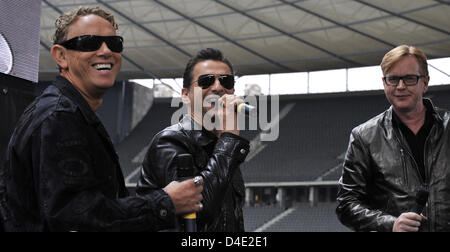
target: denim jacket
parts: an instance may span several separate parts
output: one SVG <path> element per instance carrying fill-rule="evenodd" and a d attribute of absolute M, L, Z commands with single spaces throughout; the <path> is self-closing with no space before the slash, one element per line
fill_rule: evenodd
<path fill-rule="evenodd" d="M 169 196 L 161 189 L 156 190 L 151 194 L 135 197 L 128 196 L 118 158 L 112 143 L 103 125 L 81 95 L 69 81 L 60 76 L 24 111 L 13 133 L 6 154 L 6 161 L 0 170 L 0 209 L 4 224 L 5 231 L 154 231 L 172 227 L 175 222 L 174 206 Z"/>

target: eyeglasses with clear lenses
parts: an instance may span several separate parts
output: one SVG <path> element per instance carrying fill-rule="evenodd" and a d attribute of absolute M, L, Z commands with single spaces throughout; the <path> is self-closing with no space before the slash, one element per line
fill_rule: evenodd
<path fill-rule="evenodd" d="M 404 85 L 409 86 L 413 86 L 417 84 L 419 79 L 422 77 L 426 77 L 423 75 L 406 75 L 404 76 L 387 76 L 383 77 L 384 81 L 386 84 L 386 85 L 394 87 L 398 86 L 400 82 L 400 80 L 403 80 Z"/>

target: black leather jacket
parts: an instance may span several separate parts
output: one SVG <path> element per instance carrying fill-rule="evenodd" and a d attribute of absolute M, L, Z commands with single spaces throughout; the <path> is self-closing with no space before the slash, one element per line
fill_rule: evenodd
<path fill-rule="evenodd" d="M 339 182 L 338 205 L 336 212 L 341 222 L 347 226 L 357 231 L 392 231 L 394 222 L 400 214 L 411 211 L 415 203 L 416 192 L 425 186 L 429 191 L 428 203 L 423 214 L 429 219 L 421 225 L 420 231 L 450 231 L 450 134 L 449 123 L 450 113 L 434 107 L 430 100 L 424 99 L 424 104 L 428 110 L 432 110 L 434 121 L 429 135 L 425 144 L 424 155 L 426 177 L 422 178 L 407 142 L 397 126 L 393 126 L 392 115 L 392 107 L 386 111 L 354 129 L 351 134 L 349 146 L 345 157 L 343 174 Z"/>
<path fill-rule="evenodd" d="M 189 157 L 192 161 L 194 168 L 194 174 L 200 175 L 204 177 L 203 203 L 204 207 L 197 217 L 198 231 L 203 232 L 209 231 L 218 232 L 224 232 L 244 231 L 243 215 L 242 208 L 244 203 L 245 191 L 244 183 L 239 166 L 245 159 L 249 151 L 249 142 L 244 138 L 228 133 L 223 133 L 219 139 L 212 133 L 206 130 L 194 130 L 195 123 L 189 116 L 185 116 L 179 123 L 165 129 L 156 135 L 152 140 L 141 170 L 141 176 L 137 186 L 138 195 L 144 195 L 156 188 L 163 187 L 172 181 L 179 179 L 178 171 L 180 155 Z M 179 226 L 178 231 L 183 231 Z"/>
<path fill-rule="evenodd" d="M 169 196 L 162 190 L 155 190 L 152 194 L 136 197 L 129 197 L 126 189 L 116 153 L 108 135 L 102 124 L 78 91 L 64 77 L 58 77 L 55 83 L 47 88 L 25 111 L 18 123 L 10 141 L 6 157 L 6 163 L 0 170 L 0 208 L 2 216 L 5 220 L 5 231 L 153 231 L 170 228 L 176 224 L 173 204 Z"/>

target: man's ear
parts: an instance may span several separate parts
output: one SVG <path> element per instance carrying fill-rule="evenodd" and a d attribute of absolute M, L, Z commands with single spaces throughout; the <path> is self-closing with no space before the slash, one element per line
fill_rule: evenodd
<path fill-rule="evenodd" d="M 50 52 L 53 58 L 55 59 L 56 63 L 60 68 L 61 69 L 67 69 L 68 67 L 67 56 L 67 52 L 65 48 L 60 45 L 53 45 Z"/>
<path fill-rule="evenodd" d="M 188 88 L 182 88 L 182 92 L 181 96 L 182 98 L 182 102 L 185 104 L 190 104 L 191 102 L 189 96 L 190 89 Z"/>
<path fill-rule="evenodd" d="M 424 79 L 424 86 L 423 93 L 426 93 L 428 89 L 428 85 L 430 80 L 430 76 L 423 77 Z"/>

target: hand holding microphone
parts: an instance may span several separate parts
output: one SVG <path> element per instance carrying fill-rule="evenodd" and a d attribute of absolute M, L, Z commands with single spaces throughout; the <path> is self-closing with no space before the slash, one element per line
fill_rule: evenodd
<path fill-rule="evenodd" d="M 418 232 L 422 221 L 427 219 L 425 216 L 421 215 L 426 205 L 428 198 L 429 193 L 425 190 L 419 190 L 416 195 L 415 204 L 412 208 L 410 212 L 401 214 L 397 219 L 394 224 L 393 231 L 396 232 Z"/>
<path fill-rule="evenodd" d="M 178 181 L 173 181 L 166 186 L 163 190 L 169 195 L 172 200 L 175 210 L 176 215 L 200 211 L 202 208 L 201 200 L 203 199 L 202 194 L 201 194 L 203 190 L 202 181 L 196 185 L 194 179 L 189 179 L 180 182 Z"/>
<path fill-rule="evenodd" d="M 241 100 L 238 100 L 236 104 L 235 102 L 234 109 L 234 111 L 238 114 L 242 114 L 248 117 L 251 116 L 256 116 L 257 114 L 257 108 L 254 106 L 248 104 Z M 221 107 L 225 107 L 226 103 L 226 101 L 222 101 L 220 104 Z"/>
<path fill-rule="evenodd" d="M 200 176 L 193 177 L 195 174 L 194 164 L 192 154 L 181 154 L 176 157 L 177 167 L 177 176 L 179 180 L 183 181 L 192 179 L 195 187 L 202 187 L 203 182 L 203 178 Z M 187 214 L 183 216 L 185 223 L 185 232 L 197 232 L 196 217 L 197 219 L 196 211 Z M 198 201 L 199 212 L 203 207 L 201 201 Z"/>
<path fill-rule="evenodd" d="M 237 135 L 239 135 L 240 131 L 238 127 L 238 117 L 237 115 L 241 114 L 247 116 L 256 116 L 257 112 L 255 107 L 247 104 L 240 98 L 234 95 L 225 95 L 220 97 L 218 101 L 219 108 L 218 109 L 217 116 L 221 122 L 220 128 L 217 132 L 217 135 L 219 138 L 222 133 L 227 132 Z"/>
<path fill-rule="evenodd" d="M 220 125 L 216 129 L 216 134 L 219 138 L 221 134 L 227 132 L 237 135 L 241 134 L 238 128 L 236 108 L 237 104 L 243 103 L 243 100 L 236 96 L 227 94 L 219 98 L 218 103 L 219 106 L 217 112 L 217 118 L 219 119 Z"/>

